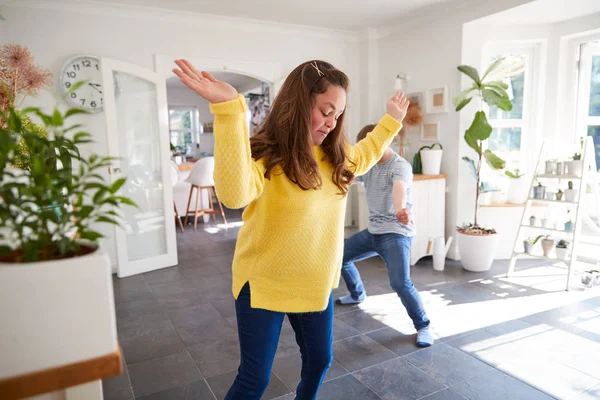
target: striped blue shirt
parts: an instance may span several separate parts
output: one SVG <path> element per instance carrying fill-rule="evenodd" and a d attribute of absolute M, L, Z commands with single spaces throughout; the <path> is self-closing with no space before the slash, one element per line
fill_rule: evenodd
<path fill-rule="evenodd" d="M 357 181 L 364 183 L 366 190 L 366 194 L 369 212 L 369 216 L 368 231 L 373 234 L 395 233 L 410 237 L 414 235 L 415 228 L 412 218 L 408 225 L 401 224 L 397 219 L 395 215 L 395 210 L 392 198 L 393 181 L 400 180 L 407 182 L 407 208 L 412 208 L 412 196 L 413 176 L 412 167 L 409 162 L 394 152 L 394 154 L 384 163 L 375 165 L 364 175 L 356 178 Z"/>

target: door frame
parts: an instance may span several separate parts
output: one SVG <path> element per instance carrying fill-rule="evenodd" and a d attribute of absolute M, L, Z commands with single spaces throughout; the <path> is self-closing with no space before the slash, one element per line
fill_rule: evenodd
<path fill-rule="evenodd" d="M 168 222 L 172 220 L 172 208 L 173 198 L 170 169 L 168 125 L 168 108 L 165 82 L 159 74 L 152 70 L 130 63 L 103 57 L 101 58 L 104 99 L 104 110 L 106 121 L 106 133 L 108 156 L 120 157 L 118 140 L 112 135 L 118 135 L 117 111 L 115 99 L 115 88 L 113 76 L 113 71 L 117 71 L 132 75 L 155 84 L 156 94 L 156 108 L 158 112 L 159 146 L 161 173 L 161 178 L 163 185 L 163 203 L 165 223 L 166 253 L 155 257 L 132 261 L 128 260 L 126 231 L 115 226 L 115 234 L 117 258 L 117 274 L 120 278 L 172 266 L 178 263 L 177 254 L 175 224 Z M 111 168 L 111 172 L 122 166 L 117 159 Z M 108 178 L 112 181 L 121 176 L 120 174 L 110 173 Z"/>

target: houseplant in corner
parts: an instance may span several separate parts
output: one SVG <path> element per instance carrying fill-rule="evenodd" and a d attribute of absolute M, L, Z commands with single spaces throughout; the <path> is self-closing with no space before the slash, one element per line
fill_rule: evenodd
<path fill-rule="evenodd" d="M 487 119 L 487 115 L 483 107 L 484 103 L 491 107 L 495 107 L 509 112 L 513 107 L 506 90 L 509 86 L 500 80 L 486 82 L 486 78 L 492 72 L 499 67 L 504 59 L 500 58 L 490 65 L 481 77 L 476 69 L 467 65 L 458 66 L 458 70 L 470 78 L 473 82 L 471 87 L 461 92 L 453 99 L 457 112 L 461 110 L 475 98 L 478 103 L 478 109 L 470 126 L 466 131 L 464 138 L 469 147 L 475 151 L 477 158 L 474 160 L 466 156 L 462 159 L 467 162 L 476 181 L 475 192 L 474 222 L 457 228 L 458 246 L 463 267 L 467 270 L 476 272 L 489 270 L 493 261 L 498 243 L 498 235 L 494 229 L 483 227 L 478 224 L 478 215 L 481 175 L 481 170 L 484 164 L 484 159 L 488 166 L 494 170 L 503 170 L 506 162 L 484 147 L 493 130 Z"/>
<path fill-rule="evenodd" d="M 0 315 L 6 334 L 0 335 L 0 353 L 3 359 L 0 368 L 0 377 L 13 376 L 113 354 L 118 350 L 110 260 L 97 244 L 101 235 L 93 229 L 99 223 L 120 224 L 118 208 L 124 205 L 136 206 L 131 200 L 118 194 L 125 181 L 123 177 L 109 185 L 100 174 L 110 166 L 111 159 L 93 154 L 87 157 L 81 155 L 77 146 L 90 142 L 90 134 L 81 130 L 81 126 L 66 124 L 74 115 L 86 113 L 78 109 L 69 109 L 63 113 L 56 109 L 50 115 L 38 108 L 28 108 L 18 112 L 10 105 L 5 112 L 0 113 L 0 244 Z M 30 151 L 28 170 L 10 169 L 18 155 L 17 148 L 23 140 Z M 45 138 L 29 130 L 31 125 L 24 123 L 24 116 L 38 118 L 49 135 Z M 80 84 L 71 87 L 75 91 Z"/>

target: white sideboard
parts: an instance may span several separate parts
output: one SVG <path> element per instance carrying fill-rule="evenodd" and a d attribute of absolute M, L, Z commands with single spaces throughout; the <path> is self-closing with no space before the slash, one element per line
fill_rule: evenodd
<path fill-rule="evenodd" d="M 428 254 L 427 249 L 430 238 L 445 235 L 445 197 L 446 181 L 447 175 L 420 175 L 418 174 L 414 176 L 413 189 L 413 218 L 415 222 L 416 234 L 413 240 L 411 255 L 411 265 L 413 265 L 420 259 Z M 368 222 L 368 206 L 367 206 L 365 189 L 363 185 L 358 185 L 359 198 L 358 207 L 358 226 L 359 230 L 363 230 L 367 228 Z"/>

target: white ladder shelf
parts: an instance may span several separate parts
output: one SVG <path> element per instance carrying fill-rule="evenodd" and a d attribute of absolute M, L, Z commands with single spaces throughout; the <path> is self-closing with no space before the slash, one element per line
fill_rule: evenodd
<path fill-rule="evenodd" d="M 592 185 L 596 198 L 596 205 L 600 215 L 600 200 L 598 178 L 593 139 L 592 137 L 586 137 L 582 151 L 582 159 L 583 168 L 581 177 L 571 174 L 539 174 L 533 176 L 530 187 L 530 194 L 537 178 L 547 180 L 568 181 L 579 182 L 576 200 L 571 202 L 567 201 L 528 198 L 526 202 L 514 245 L 512 255 L 508 266 L 507 277 L 511 277 L 514 273 L 516 262 L 519 257 L 524 257 L 544 259 L 551 261 L 565 263 L 568 268 L 568 275 L 566 285 L 566 290 L 570 289 L 575 271 L 574 267 L 577 260 L 577 251 L 581 241 L 583 213 L 582 206 L 588 183 Z M 553 233 L 570 242 L 570 253 L 565 260 L 526 253 L 517 250 L 518 244 L 524 240 L 523 233 L 527 234 L 535 230 L 541 234 L 548 234 Z M 561 207 L 570 206 L 575 208 L 572 231 L 530 225 L 526 219 L 531 213 L 532 204 L 545 204 L 549 207 Z M 544 171 L 545 165 L 544 149 L 547 145 L 545 142 L 540 150 L 536 167 L 536 171 Z"/>

